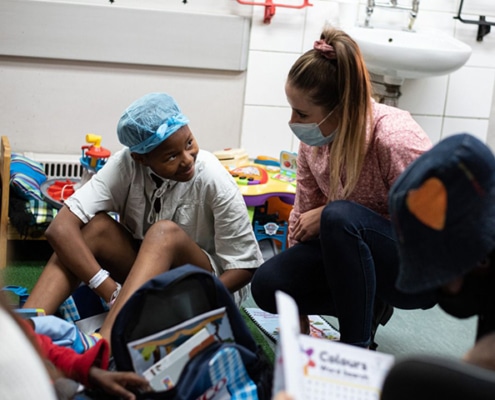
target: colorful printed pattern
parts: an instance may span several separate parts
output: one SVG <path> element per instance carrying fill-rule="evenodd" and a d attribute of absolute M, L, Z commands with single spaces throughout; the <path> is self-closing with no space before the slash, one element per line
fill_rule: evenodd
<path fill-rule="evenodd" d="M 231 395 L 231 400 L 258 400 L 257 389 L 255 384 L 248 375 L 238 350 L 232 347 L 228 347 L 220 350 L 213 356 L 209 363 L 210 379 L 214 385 L 222 379 L 227 378 L 227 388 Z"/>

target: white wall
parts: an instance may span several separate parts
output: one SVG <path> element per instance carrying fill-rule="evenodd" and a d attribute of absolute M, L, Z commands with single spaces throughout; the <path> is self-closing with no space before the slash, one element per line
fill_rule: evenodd
<path fill-rule="evenodd" d="M 224 146 L 236 147 L 239 143 L 246 72 L 235 73 L 200 70 L 187 70 L 163 67 L 141 67 L 129 65 L 95 64 L 47 60 L 34 60 L 0 57 L 0 107 L 2 114 L 0 121 L 0 134 L 9 136 L 13 151 L 30 151 L 46 153 L 79 154 L 81 146 L 85 144 L 85 135 L 90 132 L 103 136 L 102 146 L 114 151 L 121 148 L 116 135 L 116 126 L 122 112 L 132 101 L 149 92 L 158 91 L 168 92 L 175 97 L 183 112 L 190 120 L 190 126 L 201 146 L 209 150 L 215 150 Z"/>
<path fill-rule="evenodd" d="M 226 55 L 222 52 L 226 47 L 238 56 L 242 52 L 232 46 L 233 36 L 247 59 L 250 20 L 230 6 L 218 10 L 205 0 L 198 6 L 189 7 L 178 1 L 135 1 L 117 0 L 112 5 L 106 0 L 51 2 L 27 0 L 3 0 L 0 4 L 0 95 L 0 134 L 9 136 L 13 151 L 78 154 L 88 132 L 103 135 L 102 145 L 114 151 L 120 148 L 115 129 L 121 113 L 132 101 L 146 93 L 154 91 L 165 91 L 174 96 L 191 121 L 190 125 L 201 146 L 209 150 L 239 146 L 240 140 L 246 72 L 241 62 L 236 68 L 213 68 L 211 63 Z M 185 63 L 183 55 L 189 53 L 197 68 L 178 68 L 175 59 L 181 59 Z M 191 26 L 184 25 L 176 18 L 183 9 L 191 13 Z M 142 64 L 149 54 L 154 65 Z M 215 46 L 208 45 L 208 40 L 216 37 Z M 236 37 L 238 30 L 247 37 Z M 232 33 L 231 20 L 237 23 Z M 105 18 L 96 18 L 101 11 Z M 198 68 L 204 60 L 205 68 Z M 133 5 L 140 10 L 129 9 Z M 206 11 L 215 13 L 207 16 Z M 94 47 L 87 46 L 88 40 Z"/>
<path fill-rule="evenodd" d="M 82 0 L 78 3 L 95 4 L 104 7 L 129 7 L 242 16 L 251 19 L 248 66 L 245 72 L 226 72 L 211 70 L 137 66 L 128 64 L 84 63 L 42 59 L 31 59 L 0 56 L 0 106 L 2 110 L 0 133 L 10 135 L 14 150 L 71 153 L 78 153 L 86 133 L 92 132 L 104 135 L 103 145 L 113 150 L 119 147 L 115 133 L 115 125 L 122 110 L 135 98 L 149 91 L 164 90 L 174 95 L 191 120 L 191 125 L 202 147 L 212 150 L 228 147 L 244 146 L 252 157 L 263 154 L 277 157 L 281 150 L 297 150 L 297 144 L 287 125 L 290 114 L 283 88 L 288 69 L 298 56 L 311 47 L 326 20 L 338 25 L 338 5 L 336 1 L 313 0 L 313 7 L 294 9 L 278 7 L 270 24 L 263 24 L 264 7 L 242 5 L 233 0 L 190 0 L 184 5 L 181 0 L 117 0 L 111 5 L 105 0 Z M 490 119 L 495 120 L 493 101 L 495 77 L 495 29 L 480 42 L 476 42 L 477 25 L 463 24 L 453 18 L 457 13 L 460 0 L 422 0 L 415 28 L 436 28 L 472 46 L 473 54 L 465 66 L 451 75 L 419 80 L 408 80 L 402 85 L 399 106 L 410 111 L 434 141 L 456 132 L 468 131 L 495 146 L 494 127 L 489 129 Z M 480 12 L 486 15 L 488 20 L 495 21 L 495 5 L 492 0 L 465 0 L 464 18 L 477 19 Z M 403 23 L 405 14 L 376 8 L 371 23 Z M 363 21 L 365 0 L 360 0 L 359 20 Z M 303 0 L 279 0 L 287 4 L 302 4 Z M 200 40 L 207 40 L 209 35 L 206 31 Z"/>

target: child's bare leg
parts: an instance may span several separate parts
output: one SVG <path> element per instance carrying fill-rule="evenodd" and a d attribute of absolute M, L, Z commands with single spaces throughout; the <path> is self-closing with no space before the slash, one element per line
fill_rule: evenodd
<path fill-rule="evenodd" d="M 108 269 L 112 276 L 103 281 L 94 291 L 108 302 L 117 285 L 113 278 L 120 282 L 123 282 L 137 254 L 137 248 L 130 234 L 118 223 L 105 214 L 98 214 L 92 221 L 83 227 L 81 231 L 84 241 L 93 255 L 98 261 L 95 265 L 79 260 L 76 256 L 76 261 L 63 263 L 57 254 L 52 255 L 44 269 L 24 307 L 43 308 L 49 314 L 53 314 L 64 300 L 68 297 L 81 281 L 87 282 L 102 268 Z"/>
<path fill-rule="evenodd" d="M 55 252 L 49 259 L 26 302 L 23 307 L 26 308 L 43 308 L 47 314 L 54 314 L 62 302 L 76 289 L 80 282 L 78 278 L 62 265 Z"/>
<path fill-rule="evenodd" d="M 197 244 L 179 227 L 174 222 L 164 220 L 156 223 L 149 229 L 141 245 L 138 255 L 118 296 L 102 326 L 100 332 L 104 338 L 110 339 L 111 329 L 117 315 L 130 296 L 146 282 L 152 278 L 175 267 L 189 263 L 210 271 L 212 270 L 209 259 Z"/>
<path fill-rule="evenodd" d="M 115 287 L 115 281 L 122 283 L 126 280 L 128 274 L 137 256 L 139 248 L 139 242 L 133 238 L 131 234 L 120 224 L 106 214 L 103 214 L 102 218 L 95 220 L 100 214 L 92 220 L 99 223 L 88 224 L 83 231 L 86 242 L 92 251 L 100 266 L 110 272 L 110 277 L 105 280 L 102 285 L 109 281 L 113 283 L 110 287 L 110 292 L 100 293 L 97 288 L 95 291 L 103 298 L 108 301 L 111 294 Z M 85 276 L 80 278 L 87 283 L 98 271 L 85 272 Z"/>

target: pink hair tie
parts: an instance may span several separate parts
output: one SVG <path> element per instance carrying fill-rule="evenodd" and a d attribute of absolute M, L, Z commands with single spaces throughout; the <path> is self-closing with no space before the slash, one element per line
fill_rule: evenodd
<path fill-rule="evenodd" d="M 320 53 L 326 58 L 330 60 L 336 59 L 336 54 L 334 48 L 323 40 L 319 40 L 314 42 L 314 49 Z"/>

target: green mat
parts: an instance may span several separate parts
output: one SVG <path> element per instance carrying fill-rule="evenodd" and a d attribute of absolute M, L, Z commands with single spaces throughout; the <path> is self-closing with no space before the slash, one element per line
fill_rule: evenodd
<path fill-rule="evenodd" d="M 22 262 L 11 262 L 4 270 L 0 270 L 0 287 L 10 285 L 15 286 L 19 286 L 27 288 L 29 293 L 31 292 L 40 274 L 45 263 L 43 262 L 28 262 L 24 261 Z M 12 304 L 18 305 L 18 297 L 10 292 L 6 292 L 7 299 Z"/>
<path fill-rule="evenodd" d="M 14 285 L 26 287 L 30 291 L 31 291 L 39 276 L 45 263 L 45 262 L 25 262 L 11 262 L 8 267 L 3 270 L 0 270 L 0 278 L 3 285 Z"/>

